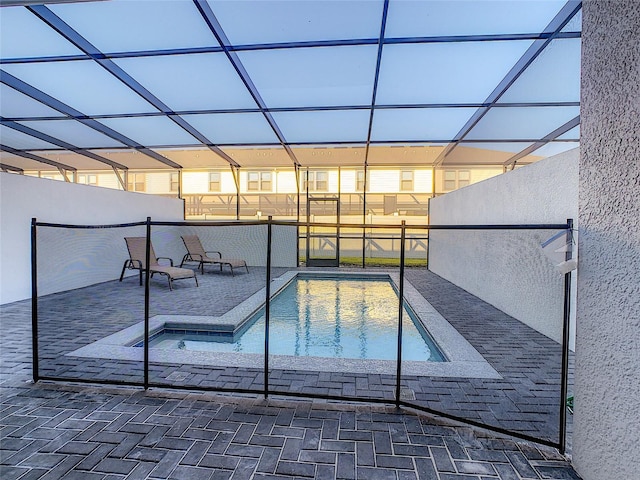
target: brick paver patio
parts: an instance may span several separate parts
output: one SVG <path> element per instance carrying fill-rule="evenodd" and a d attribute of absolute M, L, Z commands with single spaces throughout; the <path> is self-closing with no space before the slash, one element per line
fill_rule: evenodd
<path fill-rule="evenodd" d="M 1 478 L 80 478 L 84 479 L 151 478 L 189 479 L 210 478 L 418 478 L 448 480 L 578 478 L 564 457 L 551 449 L 390 406 L 290 399 L 154 389 L 113 388 L 41 382 L 35 385 L 26 383 L 31 374 L 30 301 L 2 306 L 1 325 Z M 559 363 L 554 343 L 469 294 L 423 270 L 408 270 L 407 279 L 476 347 L 502 376 L 503 380 L 403 377 L 403 386 L 411 389 L 420 405 L 551 439 L 557 434 Z M 144 293 L 133 278 L 42 298 L 39 303 L 40 325 L 41 373 L 89 379 L 142 379 L 142 363 L 70 357 L 64 354 L 139 321 Z M 199 289 L 178 281 L 172 293 L 162 281 L 153 282 L 151 312 L 218 316 L 263 287 L 265 269 L 252 268 L 249 275 L 205 274 Z M 284 370 L 270 372 L 270 381 L 280 389 L 301 393 L 349 394 L 364 397 L 394 398 L 395 378 L 391 375 L 305 373 Z M 178 386 L 262 388 L 261 370 L 156 364 L 151 371 L 152 380 L 171 382 Z"/>

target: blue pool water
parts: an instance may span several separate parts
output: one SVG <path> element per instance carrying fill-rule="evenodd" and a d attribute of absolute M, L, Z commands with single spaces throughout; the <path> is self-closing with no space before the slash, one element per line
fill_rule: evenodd
<path fill-rule="evenodd" d="M 389 279 L 355 278 L 316 278 L 299 275 L 270 301 L 270 354 L 296 356 L 390 360 L 395 360 L 397 356 L 397 333 L 398 297 Z M 164 330 L 150 339 L 150 348 L 181 349 L 188 351 L 235 352 L 244 353 L 264 353 L 264 308 L 250 318 L 236 335 L 199 331 Z M 403 319 L 403 359 L 422 361 L 447 361 L 414 315 L 405 308 Z"/>

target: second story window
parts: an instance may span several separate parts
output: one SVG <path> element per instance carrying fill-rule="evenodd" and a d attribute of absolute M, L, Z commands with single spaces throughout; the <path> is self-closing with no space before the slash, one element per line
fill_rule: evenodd
<path fill-rule="evenodd" d="M 328 172 L 324 171 L 312 171 L 303 173 L 303 191 L 328 191 Z"/>
<path fill-rule="evenodd" d="M 448 191 L 456 189 L 456 171 L 450 170 L 446 170 L 444 173 L 444 177 L 443 190 Z"/>
<path fill-rule="evenodd" d="M 179 173 L 175 172 L 171 173 L 170 174 L 170 191 L 173 192 L 178 192 L 179 188 Z"/>
<path fill-rule="evenodd" d="M 128 178 L 127 187 L 128 191 L 140 192 L 144 192 L 146 188 L 145 181 L 145 173 L 129 173 Z"/>
<path fill-rule="evenodd" d="M 445 170 L 444 173 L 443 183 L 443 187 L 444 191 L 449 191 L 464 187 L 470 184 L 470 170 Z"/>
<path fill-rule="evenodd" d="M 366 171 L 362 170 L 356 172 L 356 191 L 360 192 L 365 190 L 365 172 Z"/>
<path fill-rule="evenodd" d="M 82 184 L 97 186 L 98 182 L 97 181 L 97 175 L 92 174 L 89 174 L 85 175 L 78 175 L 78 178 L 77 183 Z"/>
<path fill-rule="evenodd" d="M 413 171 L 401 171 L 400 182 L 400 191 L 413 191 L 414 187 L 414 178 Z"/>
<path fill-rule="evenodd" d="M 461 188 L 469 185 L 470 183 L 470 171 L 466 170 L 462 170 L 458 171 L 458 188 Z"/>
<path fill-rule="evenodd" d="M 247 191 L 251 192 L 264 191 L 272 191 L 272 172 L 248 172 L 247 177 Z"/>
<path fill-rule="evenodd" d="M 209 175 L 209 186 L 208 188 L 210 192 L 220 192 L 221 190 L 221 177 L 220 172 L 210 172 Z"/>

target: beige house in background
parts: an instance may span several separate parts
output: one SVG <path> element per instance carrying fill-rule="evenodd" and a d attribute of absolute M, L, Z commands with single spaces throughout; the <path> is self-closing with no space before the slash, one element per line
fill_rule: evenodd
<path fill-rule="evenodd" d="M 296 157 L 305 163 L 296 170 L 288 157 L 282 158 L 282 149 L 250 148 L 228 150 L 229 155 L 244 166 L 236 169 L 221 165 L 211 168 L 210 150 L 165 150 L 162 154 L 186 166 L 182 169 L 130 170 L 126 173 L 127 191 L 185 198 L 185 218 L 189 220 L 237 218 L 236 195 L 241 195 L 239 218 L 271 215 L 281 219 L 298 217 L 297 203 L 299 193 L 302 215 L 306 215 L 306 196 L 341 196 L 341 221 L 358 223 L 362 218 L 365 191 L 367 214 L 379 216 L 403 216 L 411 223 L 411 217 L 422 224 L 427 214 L 428 199 L 504 173 L 507 169 L 502 165 L 514 153 L 474 148 L 460 147 L 467 154 L 461 158 L 465 163 L 435 166 L 434 162 L 444 147 L 424 146 L 371 146 L 369 155 L 370 161 L 366 169 L 362 163 L 364 156 L 364 147 L 295 148 Z M 68 181 L 121 190 L 119 179 L 113 171 L 79 171 Z M 65 181 L 63 174 L 51 170 L 29 170 L 24 174 Z M 123 156 L 132 157 L 136 152 L 101 152 L 115 161 L 124 161 Z M 65 157 L 74 153 L 45 153 L 41 155 L 64 163 Z M 520 165 L 531 163 L 542 158 L 530 155 L 521 160 Z M 197 165 L 203 161 L 207 163 L 207 168 Z"/>

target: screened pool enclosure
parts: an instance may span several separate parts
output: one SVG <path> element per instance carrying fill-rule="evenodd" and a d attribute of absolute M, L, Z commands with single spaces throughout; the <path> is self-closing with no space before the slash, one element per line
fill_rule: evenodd
<path fill-rule="evenodd" d="M 144 222 L 110 225 L 96 217 L 96 225 L 76 225 L 73 218 L 59 224 L 38 218 L 33 224 L 34 378 L 73 381 L 368 401 L 410 406 L 564 449 L 564 405 L 568 365 L 567 321 L 568 276 L 557 276 L 537 247 L 548 235 L 571 230 L 571 223 L 469 228 L 431 225 L 430 199 L 579 146 L 581 1 L 416 1 L 394 0 L 338 1 L 153 1 L 50 1 L 6 0 L 0 6 L 0 168 L 3 172 L 119 190 L 182 198 L 185 222 Z M 291 271 L 339 265 L 390 267 L 400 299 L 422 314 L 432 307 L 498 375 L 464 375 L 444 369 L 439 376 L 408 368 L 398 355 L 397 370 L 386 365 L 380 372 L 309 370 L 269 360 L 267 320 L 262 365 L 166 362 L 128 344 L 116 345 L 123 356 L 107 357 L 81 350 L 129 328 L 148 336 L 150 318 L 182 315 L 222 317 L 258 294 L 268 310 L 271 284 Z M 538 268 L 536 282 L 553 290 L 548 301 L 558 306 L 552 335 L 540 333 L 425 269 L 434 231 L 442 241 L 497 238 L 520 249 Z M 221 238 L 246 260 L 250 270 L 233 276 L 218 272 L 197 273 L 200 287 L 179 282 L 174 291 L 164 291 L 155 277 L 139 288 L 135 275 L 115 281 L 126 255 L 123 236 L 143 236 L 177 260 L 182 254 L 181 234 L 197 234 L 212 245 Z M 481 252 L 481 256 L 503 262 L 504 252 Z M 402 345 L 402 319 L 396 345 Z"/>
<path fill-rule="evenodd" d="M 380 0 L 356 1 L 115 1 L 49 2 L 5 1 L 1 11 L 1 158 L 2 170 L 80 183 L 184 198 L 187 219 L 278 217 L 298 218 L 309 215 L 307 197 L 339 197 L 343 221 L 361 222 L 367 216 L 401 216 L 420 223 L 426 220 L 429 198 L 577 146 L 579 130 L 580 1 L 470 2 Z"/>

